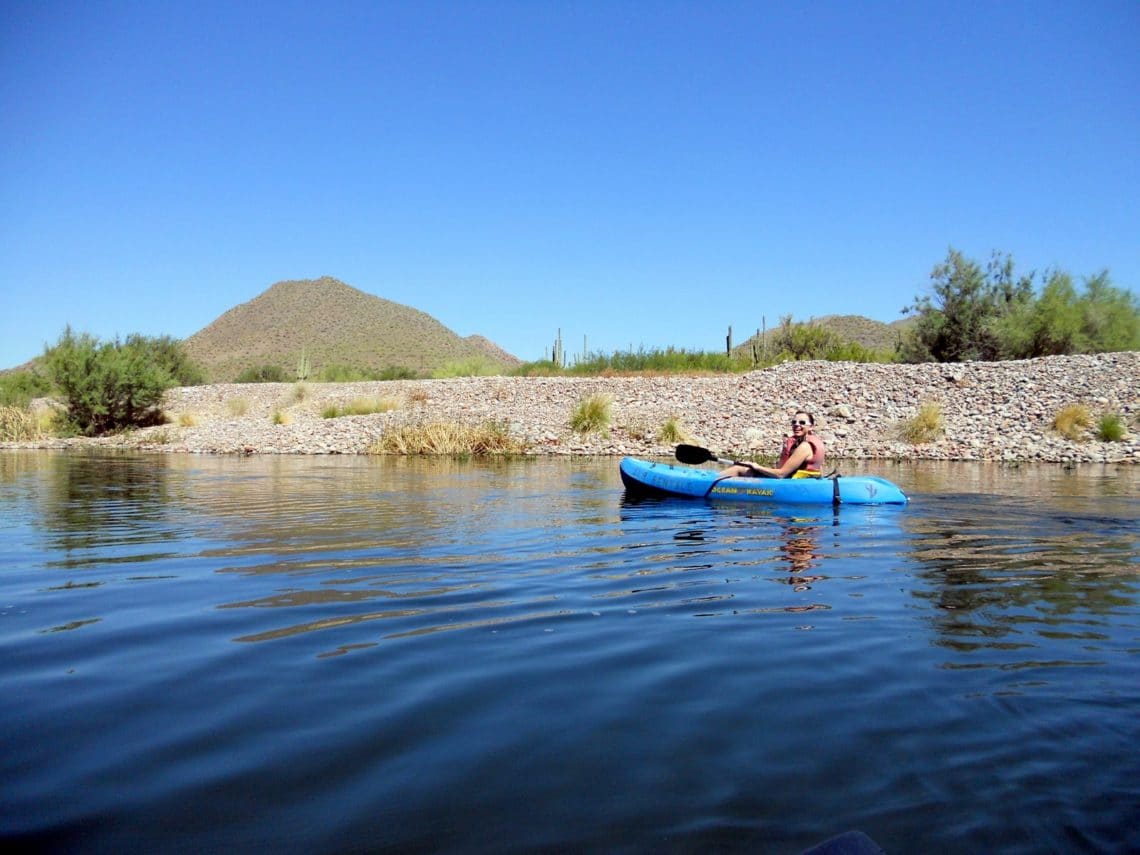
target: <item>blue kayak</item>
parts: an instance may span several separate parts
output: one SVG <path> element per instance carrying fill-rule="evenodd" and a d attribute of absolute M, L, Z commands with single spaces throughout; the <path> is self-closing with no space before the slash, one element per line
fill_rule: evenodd
<path fill-rule="evenodd" d="M 628 457 L 621 460 L 620 469 L 623 482 L 630 493 L 665 495 L 733 501 L 812 504 L 906 504 L 908 499 L 898 486 L 883 478 L 875 476 L 838 476 L 830 478 L 807 478 L 785 479 L 746 477 L 721 478 L 716 470 L 646 461 Z"/>

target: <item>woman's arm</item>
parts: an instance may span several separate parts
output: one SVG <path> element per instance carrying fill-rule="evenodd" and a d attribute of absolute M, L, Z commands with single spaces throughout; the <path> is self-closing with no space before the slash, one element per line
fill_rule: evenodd
<path fill-rule="evenodd" d="M 812 456 L 812 446 L 806 441 L 800 443 L 792 452 L 782 466 L 775 468 L 756 466 L 754 469 L 766 477 L 787 478 L 793 474 Z"/>

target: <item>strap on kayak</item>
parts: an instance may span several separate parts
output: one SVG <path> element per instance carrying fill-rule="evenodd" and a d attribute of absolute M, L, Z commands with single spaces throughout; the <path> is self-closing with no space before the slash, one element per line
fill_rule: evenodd
<path fill-rule="evenodd" d="M 704 495 L 704 498 L 707 498 L 711 493 L 713 489 L 717 484 L 726 479 L 735 476 L 729 475 L 721 475 L 712 481 L 709 486 Z"/>
<path fill-rule="evenodd" d="M 833 498 L 832 502 L 833 506 L 837 506 L 841 504 L 841 498 L 839 484 L 839 478 L 841 477 L 837 468 L 832 470 L 832 472 L 822 477 L 832 480 L 833 486 Z"/>

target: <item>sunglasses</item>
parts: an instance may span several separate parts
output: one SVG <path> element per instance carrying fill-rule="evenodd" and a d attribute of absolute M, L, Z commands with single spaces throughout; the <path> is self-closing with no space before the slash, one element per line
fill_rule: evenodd
<path fill-rule="evenodd" d="M 793 426 L 797 425 L 804 426 L 808 426 L 810 421 L 804 420 L 791 419 L 791 425 Z"/>

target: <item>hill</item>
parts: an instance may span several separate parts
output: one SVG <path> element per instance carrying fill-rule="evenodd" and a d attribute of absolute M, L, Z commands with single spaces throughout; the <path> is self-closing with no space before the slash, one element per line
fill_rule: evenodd
<path fill-rule="evenodd" d="M 313 375 L 332 365 L 379 372 L 398 367 L 423 375 L 453 360 L 483 359 L 508 367 L 520 361 L 481 336 L 461 337 L 424 312 L 365 293 L 329 276 L 314 280 L 285 281 L 277 283 L 252 300 L 231 309 L 183 342 L 189 357 L 205 369 L 213 382 L 232 381 L 245 370 L 268 365 L 280 366 L 290 377 L 296 370 L 302 354 L 309 360 Z"/>

